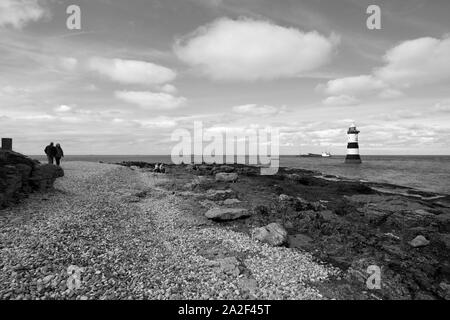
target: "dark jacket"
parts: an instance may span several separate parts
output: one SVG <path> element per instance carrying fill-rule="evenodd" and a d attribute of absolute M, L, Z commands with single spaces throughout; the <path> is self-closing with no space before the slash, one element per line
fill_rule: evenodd
<path fill-rule="evenodd" d="M 55 157 L 57 152 L 57 150 L 55 146 L 48 145 L 45 149 L 44 151 L 48 156 Z"/>
<path fill-rule="evenodd" d="M 57 158 L 61 158 L 65 156 L 64 155 L 63 151 L 61 147 L 56 147 L 56 153 L 55 157 Z"/>

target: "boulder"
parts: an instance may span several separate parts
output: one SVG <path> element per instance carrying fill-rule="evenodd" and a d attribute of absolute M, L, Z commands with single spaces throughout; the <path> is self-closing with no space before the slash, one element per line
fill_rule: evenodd
<path fill-rule="evenodd" d="M 31 179 L 30 177 L 31 184 L 33 188 L 40 191 L 44 191 L 53 188 L 53 185 L 56 179 L 64 176 L 64 172 L 62 168 L 58 166 L 50 164 L 43 165 L 39 165 L 35 167 L 31 174 Z"/>
<path fill-rule="evenodd" d="M 288 233 L 280 224 L 276 223 L 272 223 L 264 227 L 253 229 L 253 236 L 258 240 L 269 244 L 273 246 L 280 246 L 286 243 L 288 239 Z"/>
<path fill-rule="evenodd" d="M 247 209 L 241 208 L 212 208 L 206 212 L 205 215 L 208 219 L 216 221 L 227 221 L 239 219 L 249 217 L 250 215 L 249 211 Z"/>
<path fill-rule="evenodd" d="M 409 242 L 410 245 L 415 248 L 420 247 L 426 246 L 430 244 L 430 240 L 429 242 L 424 236 L 420 235 L 418 236 Z"/>
<path fill-rule="evenodd" d="M 10 202 L 14 202 L 30 193 L 34 190 L 45 190 L 53 186 L 55 179 L 64 175 L 64 171 L 59 167 L 52 165 L 40 165 L 39 162 L 21 154 L 10 150 L 0 150 L 0 208 L 9 204 Z"/>
<path fill-rule="evenodd" d="M 28 166 L 33 168 L 35 165 L 39 164 L 39 162 L 19 153 L 13 151 L 5 150 L 0 150 L 0 166 L 7 165 L 11 165 L 24 164 Z"/>
<path fill-rule="evenodd" d="M 235 192 L 229 189 L 225 190 L 219 190 L 209 189 L 206 193 L 206 198 L 213 201 L 222 201 L 230 198 L 235 196 Z"/>
<path fill-rule="evenodd" d="M 11 165 L 0 166 L 0 207 L 5 205 L 11 200 L 21 191 L 22 185 L 22 176 L 19 170 L 15 166 Z"/>
<path fill-rule="evenodd" d="M 234 173 L 225 173 L 221 172 L 216 174 L 215 177 L 216 182 L 236 182 L 238 179 L 238 174 L 233 172 Z"/>

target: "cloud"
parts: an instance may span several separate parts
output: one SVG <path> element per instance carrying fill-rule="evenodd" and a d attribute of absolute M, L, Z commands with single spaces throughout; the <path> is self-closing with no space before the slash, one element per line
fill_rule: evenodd
<path fill-rule="evenodd" d="M 176 87 L 174 85 L 168 84 L 166 84 L 161 87 L 161 91 L 172 94 L 176 93 L 178 91 Z"/>
<path fill-rule="evenodd" d="M 41 6 L 38 0 L 0 0 L 0 27 L 7 26 L 12 26 L 13 28 L 20 29 L 27 25 L 28 23 L 37 21 L 43 18 L 48 15 L 48 13 L 45 8 Z"/>
<path fill-rule="evenodd" d="M 133 60 L 113 59 L 109 59 L 97 57 L 93 57 L 89 61 L 88 65 L 89 69 L 96 72 L 110 80 L 125 84 L 155 85 L 162 84 L 172 81 L 176 78 L 176 72 L 168 68 L 148 62 Z"/>
<path fill-rule="evenodd" d="M 317 32 L 303 32 L 297 29 L 279 26 L 267 21 L 255 20 L 248 18 L 237 20 L 232 20 L 228 18 L 221 18 L 205 26 L 199 28 L 191 34 L 175 43 L 174 50 L 179 59 L 198 70 L 203 74 L 213 79 L 220 80 L 252 80 L 297 77 L 309 71 L 319 68 L 330 60 L 334 47 L 338 42 L 337 36 L 332 36 L 328 39 Z"/>
<path fill-rule="evenodd" d="M 450 111 L 450 99 L 448 100 L 444 100 L 440 102 L 436 103 L 433 109 L 434 111 L 444 113 L 449 113 Z"/>
<path fill-rule="evenodd" d="M 421 85 L 427 85 L 435 83 L 439 84 L 450 79 L 450 38 L 446 37 L 442 39 L 431 38 L 427 37 L 403 42 L 387 51 L 384 57 L 385 65 L 374 69 L 371 74 L 350 77 L 340 78 L 328 81 L 325 85 L 318 86 L 318 89 L 329 95 L 347 95 L 362 96 L 376 93 L 380 98 L 389 99 L 396 98 L 404 95 L 403 90 Z"/>
<path fill-rule="evenodd" d="M 76 58 L 70 57 L 63 57 L 59 59 L 60 65 L 65 69 L 69 71 L 74 71 L 78 64 L 78 60 Z"/>
<path fill-rule="evenodd" d="M 72 110 L 72 107 L 65 105 L 61 105 L 57 107 L 53 110 L 56 112 L 61 113 L 68 112 Z"/>
<path fill-rule="evenodd" d="M 158 118 L 143 120 L 136 120 L 135 122 L 141 125 L 142 127 L 147 128 L 155 128 L 153 127 L 162 128 L 170 128 L 174 127 L 178 125 L 178 123 L 176 120 L 166 117 L 156 117 Z"/>
<path fill-rule="evenodd" d="M 404 87 L 408 87 L 425 83 L 437 83 L 443 80 L 450 79 L 450 37 L 439 39 L 428 37 L 406 41 L 391 49 L 385 54 L 384 59 L 387 65 L 375 70 L 374 75 L 379 79 L 387 83 Z"/>
<path fill-rule="evenodd" d="M 245 105 L 235 106 L 232 108 L 233 112 L 241 114 L 260 116 L 274 115 L 281 112 L 281 111 L 285 109 L 286 108 L 279 108 L 272 106 L 267 105 L 259 106 L 255 104 L 247 104 Z"/>
<path fill-rule="evenodd" d="M 150 109 L 175 109 L 180 107 L 186 104 L 187 99 L 183 97 L 176 97 L 170 94 L 164 93 L 156 93 L 148 91 L 115 91 L 115 97 L 129 103 L 135 104 L 143 108 Z"/>
<path fill-rule="evenodd" d="M 394 89 L 388 89 L 390 88 L 386 89 L 385 89 L 379 93 L 378 97 L 385 99 L 392 99 L 404 96 L 404 94 L 402 91 Z"/>
<path fill-rule="evenodd" d="M 332 106 L 349 106 L 359 104 L 359 100 L 352 96 L 344 95 L 340 95 L 338 96 L 331 96 L 323 100 L 323 104 L 325 105 Z"/>
<path fill-rule="evenodd" d="M 350 95 L 361 94 L 368 93 L 385 88 L 385 85 L 383 81 L 377 79 L 370 75 L 361 75 L 357 76 L 341 78 L 328 81 L 324 90 L 325 93 L 332 95 L 343 95 L 341 94 Z"/>

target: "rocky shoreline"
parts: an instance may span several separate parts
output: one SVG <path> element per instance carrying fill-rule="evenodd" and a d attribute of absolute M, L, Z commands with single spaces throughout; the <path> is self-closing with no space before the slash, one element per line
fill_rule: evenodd
<path fill-rule="evenodd" d="M 168 165 L 169 180 L 162 186 L 169 192 L 173 192 L 185 198 L 191 211 L 209 218 L 220 226 L 263 239 L 262 233 L 267 237 L 281 237 L 279 227 L 286 232 L 286 241 L 273 241 L 272 245 L 282 245 L 312 254 L 317 260 L 326 262 L 342 270 L 336 277 L 317 286 L 326 297 L 334 299 L 450 299 L 450 197 L 431 194 L 393 185 L 343 180 L 330 177 L 319 177 L 317 172 L 297 169 L 281 168 L 276 176 L 259 176 L 257 168 L 240 165 Z M 381 270 L 381 290 L 369 290 L 365 284 L 369 274 L 366 269 L 372 265 L 379 266 Z M 153 164 L 129 162 L 121 164 L 138 170 L 151 171 Z M 222 173 L 234 176 L 229 180 L 223 179 Z M 217 218 L 222 213 L 224 218 Z"/>
<path fill-rule="evenodd" d="M 65 162 L 63 178 L 48 177 L 55 187 L 31 193 L 23 200 L 0 211 L 0 299 L 364 299 L 450 299 L 450 265 L 449 258 L 450 198 L 427 194 L 410 194 L 400 187 L 322 177 L 315 171 L 282 168 L 275 176 L 259 176 L 259 168 L 240 165 L 166 165 L 166 174 L 153 173 L 154 164 L 138 162 L 111 164 L 79 162 Z M 369 266 L 379 266 L 381 270 L 381 289 L 369 289 L 366 284 Z M 82 287 L 73 291 L 68 286 L 68 268 L 79 267 L 82 272 Z M 401 194 L 381 192 L 380 189 L 399 190 Z"/>

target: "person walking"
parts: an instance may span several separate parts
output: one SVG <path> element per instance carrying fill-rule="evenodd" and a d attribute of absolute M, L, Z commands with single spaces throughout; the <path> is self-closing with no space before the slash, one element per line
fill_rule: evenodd
<path fill-rule="evenodd" d="M 62 148 L 61 147 L 59 143 L 57 144 L 56 145 L 56 151 L 55 158 L 57 167 L 58 166 L 60 166 L 61 157 L 62 158 L 64 157 L 64 153 Z"/>
<path fill-rule="evenodd" d="M 56 156 L 56 151 L 57 153 L 56 147 L 55 147 L 53 142 L 51 142 L 44 150 L 44 151 L 47 156 L 48 162 L 49 164 L 53 164 L 55 156 Z"/>

